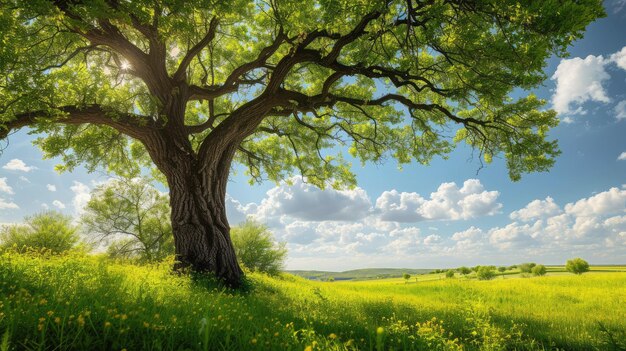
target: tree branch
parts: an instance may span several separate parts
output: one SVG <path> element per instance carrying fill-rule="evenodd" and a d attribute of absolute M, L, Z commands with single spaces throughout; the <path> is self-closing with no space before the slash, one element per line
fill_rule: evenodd
<path fill-rule="evenodd" d="M 185 77 L 185 73 L 189 65 L 193 59 L 195 57 L 215 38 L 217 27 L 219 23 L 218 19 L 215 17 L 213 17 L 210 22 L 208 31 L 202 39 L 197 43 L 187 52 L 173 76 L 173 80 L 177 82 L 183 80 Z"/>
<path fill-rule="evenodd" d="M 6 138 L 11 131 L 19 129 L 23 127 L 43 122 L 66 124 L 70 125 L 87 124 L 102 125 L 111 127 L 131 137 L 141 140 L 152 131 L 156 130 L 161 127 L 150 117 L 108 110 L 99 105 L 88 105 L 86 106 L 64 106 L 57 109 L 57 113 L 52 113 L 48 111 L 33 111 L 15 115 L 14 119 L 0 126 L 0 139 Z"/>

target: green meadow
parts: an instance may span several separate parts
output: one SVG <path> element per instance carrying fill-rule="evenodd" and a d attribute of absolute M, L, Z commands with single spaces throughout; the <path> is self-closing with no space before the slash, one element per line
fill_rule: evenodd
<path fill-rule="evenodd" d="M 273 277 L 249 272 L 246 292 L 234 292 L 221 287 L 207 277 L 171 274 L 170 264 L 142 265 L 113 261 L 103 257 L 75 253 L 58 256 L 43 254 L 20 254 L 5 252 L 0 257 L 0 350 L 394 350 L 623 350 L 626 337 L 626 274 L 617 267 L 580 275 L 551 273 L 543 277 L 499 276 L 489 282 L 459 277 L 446 279 L 434 274 L 421 275 L 408 281 L 398 278 L 380 280 L 323 282 L 306 280 L 289 274 Z"/>

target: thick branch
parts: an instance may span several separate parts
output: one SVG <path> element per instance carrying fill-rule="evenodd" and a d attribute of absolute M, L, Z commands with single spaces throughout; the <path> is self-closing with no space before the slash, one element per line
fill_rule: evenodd
<path fill-rule="evenodd" d="M 64 106 L 57 109 L 58 113 L 51 113 L 47 111 L 35 111 L 18 114 L 12 120 L 0 127 L 0 139 L 6 138 L 11 131 L 17 130 L 23 127 L 43 122 L 66 124 L 70 125 L 85 124 L 103 125 L 111 127 L 131 137 L 141 140 L 152 130 L 155 130 L 160 127 L 149 117 L 125 113 L 118 113 L 113 111 L 105 110 L 101 105 L 88 105 L 84 107 L 70 106 Z"/>

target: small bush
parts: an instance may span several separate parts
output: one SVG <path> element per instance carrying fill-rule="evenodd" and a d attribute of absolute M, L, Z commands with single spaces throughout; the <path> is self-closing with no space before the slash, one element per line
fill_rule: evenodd
<path fill-rule="evenodd" d="M 287 253 L 284 243 L 275 243 L 273 236 L 266 226 L 254 221 L 249 220 L 231 229 L 231 236 L 237 257 L 246 268 L 252 271 L 263 272 L 272 275 L 278 274 L 282 270 Z"/>
<path fill-rule="evenodd" d="M 403 280 L 404 278 L 407 283 L 408 281 L 411 277 L 412 276 L 408 273 L 404 273 L 403 276 Z"/>
<path fill-rule="evenodd" d="M 579 275 L 585 272 L 589 272 L 589 266 L 588 262 L 581 258 L 573 258 L 575 259 L 568 260 L 566 263 L 566 270 L 572 273 Z"/>
<path fill-rule="evenodd" d="M 473 271 L 469 268 L 464 266 L 460 267 L 456 270 L 462 275 L 467 275 L 471 273 Z"/>
<path fill-rule="evenodd" d="M 533 268 L 536 264 L 534 263 L 525 263 L 518 265 L 519 270 L 520 268 L 521 273 L 531 273 Z"/>
<path fill-rule="evenodd" d="M 532 268 L 532 273 L 536 276 L 542 276 L 546 274 L 547 272 L 547 270 L 545 266 L 540 264 Z"/>
<path fill-rule="evenodd" d="M 30 216 L 25 218 L 23 224 L 12 225 L 3 227 L 0 233 L 0 248 L 6 249 L 14 247 L 21 252 L 29 248 L 50 250 L 53 253 L 61 253 L 69 250 L 75 247 L 79 241 L 78 228 L 72 224 L 72 218 L 55 211 L 49 211 Z"/>
<path fill-rule="evenodd" d="M 477 271 L 477 276 L 479 280 L 489 280 L 494 278 L 495 276 L 495 271 L 493 267 L 487 266 L 481 266 Z"/>
<path fill-rule="evenodd" d="M 449 269 L 451 270 L 446 271 L 446 278 L 454 278 L 455 275 L 455 271 L 453 269 Z"/>
<path fill-rule="evenodd" d="M 498 267 L 498 271 L 500 272 L 504 272 L 508 269 L 507 268 L 503 266 L 499 266 L 501 267 Z"/>

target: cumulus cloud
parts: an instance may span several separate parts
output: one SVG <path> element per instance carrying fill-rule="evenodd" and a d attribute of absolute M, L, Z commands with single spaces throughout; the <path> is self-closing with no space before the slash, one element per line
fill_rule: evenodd
<path fill-rule="evenodd" d="M 49 191 L 52 192 L 56 192 L 57 190 L 56 186 L 51 184 L 47 184 L 46 186 Z"/>
<path fill-rule="evenodd" d="M 563 117 L 562 121 L 566 123 L 573 123 L 572 115 L 587 113 L 583 107 L 584 103 L 591 101 L 603 103 L 608 103 L 612 101 L 604 85 L 612 77 L 606 69 L 610 64 L 626 70 L 626 46 L 619 51 L 606 57 L 590 55 L 585 58 L 578 57 L 561 60 L 555 72 L 551 78 L 556 81 L 556 88 L 552 98 L 552 106 L 559 115 L 571 115 Z M 626 118 L 626 100 L 617 103 L 614 108 L 614 112 L 618 120 Z"/>
<path fill-rule="evenodd" d="M 18 171 L 29 172 L 37 168 L 33 166 L 27 166 L 22 160 L 18 159 L 11 159 L 7 164 L 3 166 L 3 169 L 15 171 Z"/>
<path fill-rule="evenodd" d="M 89 201 L 91 197 L 90 190 L 88 186 L 78 181 L 74 181 L 73 185 L 69 188 L 74 194 L 72 202 L 74 210 L 77 215 L 81 215 L 84 211 L 84 207 L 86 206 Z"/>
<path fill-rule="evenodd" d="M 65 209 L 66 207 L 64 203 L 58 200 L 55 200 L 52 202 L 53 206 L 54 206 L 60 209 Z"/>
<path fill-rule="evenodd" d="M 376 208 L 381 214 L 381 219 L 389 221 L 404 222 L 417 222 L 425 220 L 457 220 L 475 218 L 481 216 L 497 214 L 502 205 L 496 201 L 499 195 L 499 191 L 486 191 L 478 179 L 470 179 L 465 181 L 461 189 L 454 183 L 442 183 L 436 192 L 431 193 L 429 199 L 425 199 L 416 193 L 401 193 L 395 190 L 385 191 L 376 201 Z"/>
<path fill-rule="evenodd" d="M 625 45 L 620 51 L 615 53 L 610 56 L 610 60 L 616 64 L 616 65 L 622 69 L 626 70 L 626 47 Z"/>
<path fill-rule="evenodd" d="M 622 152 L 618 157 L 617 160 L 622 161 L 626 160 L 626 151 Z"/>
<path fill-rule="evenodd" d="M 434 234 L 430 234 L 432 235 L 428 235 L 423 241 L 424 244 L 427 245 L 432 245 L 438 243 L 442 241 L 442 237 L 441 236 Z"/>
<path fill-rule="evenodd" d="M 359 187 L 352 190 L 340 190 L 328 189 L 322 190 L 306 182 L 300 177 L 291 178 L 292 185 L 283 183 L 267 192 L 267 196 L 261 203 L 256 211 L 258 216 L 263 218 L 281 216 L 288 216 L 295 219 L 313 221 L 336 220 L 356 220 L 364 218 L 371 209 L 371 203 L 365 191 Z"/>
<path fill-rule="evenodd" d="M 596 56 L 590 55 L 583 59 L 578 57 L 570 59 L 562 59 L 551 79 L 556 80 L 556 89 L 552 98 L 553 108 L 560 114 L 581 114 L 585 112 L 580 105 L 587 101 L 595 101 L 607 103 L 610 101 L 603 84 L 606 80 L 610 79 L 610 75 L 606 72 L 605 67 L 607 60 L 601 56 Z M 578 105 L 578 108 L 572 110 L 570 105 Z"/>
<path fill-rule="evenodd" d="M 7 194 L 14 194 L 12 187 L 10 187 L 7 183 L 7 179 L 5 176 L 4 178 L 0 178 L 0 192 L 3 192 Z"/>
<path fill-rule="evenodd" d="M 19 206 L 16 204 L 12 202 L 4 200 L 5 199 L 0 198 L 0 209 L 19 209 Z"/>
<path fill-rule="evenodd" d="M 599 245 L 604 241 L 619 242 L 622 231 L 618 230 L 622 223 L 622 218 L 626 212 L 626 189 L 612 188 L 611 189 L 565 205 L 563 210 L 549 197 L 544 200 L 535 200 L 528 204 L 525 208 L 512 212 L 510 216 L 512 220 L 519 220 L 526 223 L 513 222 L 503 227 L 495 227 L 488 231 L 490 243 L 495 247 L 504 250 L 537 246 L 548 247 L 553 246 L 561 249 L 581 244 L 592 244 Z"/>
<path fill-rule="evenodd" d="M 514 220 L 529 221 L 535 219 L 549 217 L 557 214 L 561 212 L 560 208 L 554 201 L 552 197 L 546 197 L 545 200 L 535 200 L 531 202 L 525 207 L 519 210 L 514 211 L 510 214 L 510 218 Z"/>
<path fill-rule="evenodd" d="M 607 191 L 602 192 L 588 198 L 582 199 L 574 203 L 567 204 L 565 207 L 565 213 L 576 216 L 591 216 L 606 215 L 620 213 L 626 213 L 626 189 L 621 189 L 614 187 Z"/>

